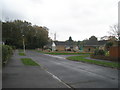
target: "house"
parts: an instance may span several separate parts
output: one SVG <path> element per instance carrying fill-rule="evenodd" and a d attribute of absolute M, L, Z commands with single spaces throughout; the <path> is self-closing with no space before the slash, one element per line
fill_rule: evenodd
<path fill-rule="evenodd" d="M 105 47 L 106 42 L 107 44 L 107 40 L 102 40 L 100 41 L 87 41 L 83 46 L 83 51 L 86 52 L 95 52 L 93 51 L 97 48 L 102 49 L 106 48 Z"/>
<path fill-rule="evenodd" d="M 50 49 L 52 51 L 78 51 L 78 47 L 74 42 L 64 41 L 51 41 L 53 42 L 49 42 L 46 46 L 45 44 L 44 49 Z"/>
<path fill-rule="evenodd" d="M 66 44 L 65 43 L 64 41 L 53 41 L 49 42 L 46 46 L 45 44 L 44 49 L 48 49 L 52 51 L 64 51 L 65 49 Z"/>
<path fill-rule="evenodd" d="M 67 42 L 61 41 L 54 41 L 54 42 L 56 46 L 56 50 L 59 51 L 65 51 L 66 43 Z"/>
<path fill-rule="evenodd" d="M 78 49 L 77 45 L 73 42 L 67 41 L 54 41 L 54 42 L 56 46 L 56 50 L 59 51 L 74 51 L 78 50 Z"/>
<path fill-rule="evenodd" d="M 56 51 L 56 46 L 54 42 L 52 44 L 52 51 Z"/>
<path fill-rule="evenodd" d="M 52 51 L 70 51 L 85 52 L 94 52 L 94 51 L 96 48 L 103 49 L 104 51 L 105 45 L 108 41 L 109 40 L 103 40 L 99 41 L 95 40 L 87 40 L 84 44 L 80 45 L 77 45 L 77 43 L 71 40 L 66 40 L 68 41 L 52 41 L 47 44 L 49 45 L 47 45 L 43 48 L 50 49 Z"/>

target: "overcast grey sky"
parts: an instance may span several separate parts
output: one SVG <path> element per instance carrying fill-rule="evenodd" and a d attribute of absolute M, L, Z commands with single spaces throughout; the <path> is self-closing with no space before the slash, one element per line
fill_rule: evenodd
<path fill-rule="evenodd" d="M 21 20 L 25 20 L 32 23 L 33 25 L 35 24 L 41 26 L 45 26 L 49 28 L 49 34 L 52 39 L 53 39 L 53 33 L 55 33 L 56 31 L 57 36 L 57 40 L 62 41 L 66 40 L 71 36 L 73 40 L 83 40 L 90 37 L 90 36 L 94 35 L 97 37 L 101 37 L 109 34 L 107 33 L 110 29 L 109 26 L 118 23 L 118 1 L 120 0 L 3 0 L 1 1 L 2 9 L 2 19 L 4 20 L 9 18 L 9 20 L 19 19 Z"/>

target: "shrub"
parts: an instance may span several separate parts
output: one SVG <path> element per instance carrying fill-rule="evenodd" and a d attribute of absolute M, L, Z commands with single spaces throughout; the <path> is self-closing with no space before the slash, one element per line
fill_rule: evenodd
<path fill-rule="evenodd" d="M 106 51 L 105 56 L 109 56 L 109 51 Z"/>
<path fill-rule="evenodd" d="M 16 46 L 11 46 L 14 51 L 16 48 Z"/>
<path fill-rule="evenodd" d="M 2 45 L 2 64 L 6 63 L 6 61 L 10 58 L 13 53 L 13 51 L 11 47 L 7 45 Z"/>
<path fill-rule="evenodd" d="M 103 50 L 96 49 L 94 52 L 94 55 L 103 55 L 104 56 L 106 52 Z"/>
<path fill-rule="evenodd" d="M 114 46 L 113 45 L 113 42 L 107 42 L 105 46 L 107 51 L 109 51 L 110 47 Z"/>

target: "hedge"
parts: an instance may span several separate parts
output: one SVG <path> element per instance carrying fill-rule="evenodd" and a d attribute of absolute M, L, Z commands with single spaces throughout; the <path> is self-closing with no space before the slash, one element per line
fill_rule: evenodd
<path fill-rule="evenodd" d="M 107 53 L 103 50 L 96 49 L 94 52 L 94 55 L 101 55 L 105 56 L 105 53 Z"/>
<path fill-rule="evenodd" d="M 90 57 L 94 59 L 98 59 L 107 60 L 111 61 L 120 62 L 120 58 L 116 57 L 118 58 L 110 57 L 110 56 L 98 55 L 91 54 Z"/>
<path fill-rule="evenodd" d="M 5 63 L 9 60 L 7 59 L 10 59 L 11 55 L 12 57 L 13 51 L 12 47 L 11 47 L 7 45 L 2 45 L 2 64 L 7 64 Z"/>

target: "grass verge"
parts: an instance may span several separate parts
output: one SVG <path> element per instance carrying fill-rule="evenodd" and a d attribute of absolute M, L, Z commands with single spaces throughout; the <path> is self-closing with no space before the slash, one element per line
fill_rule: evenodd
<path fill-rule="evenodd" d="M 21 52 L 18 54 L 21 56 L 26 56 L 26 54 Z"/>
<path fill-rule="evenodd" d="M 39 64 L 38 64 L 30 58 L 21 58 L 22 63 L 25 65 L 35 66 L 39 66 Z"/>
<path fill-rule="evenodd" d="M 89 59 L 85 59 L 85 57 L 89 57 L 85 55 L 83 56 L 73 56 L 67 57 L 67 59 L 75 61 L 79 61 L 93 64 L 105 66 L 109 67 L 116 68 L 120 69 L 120 63 L 115 62 L 111 62 L 99 61 Z"/>
<path fill-rule="evenodd" d="M 49 52 L 37 51 L 38 52 L 46 54 L 57 55 L 75 55 L 88 54 L 92 54 L 90 53 L 86 53 L 74 52 L 69 53 L 71 52 Z"/>

